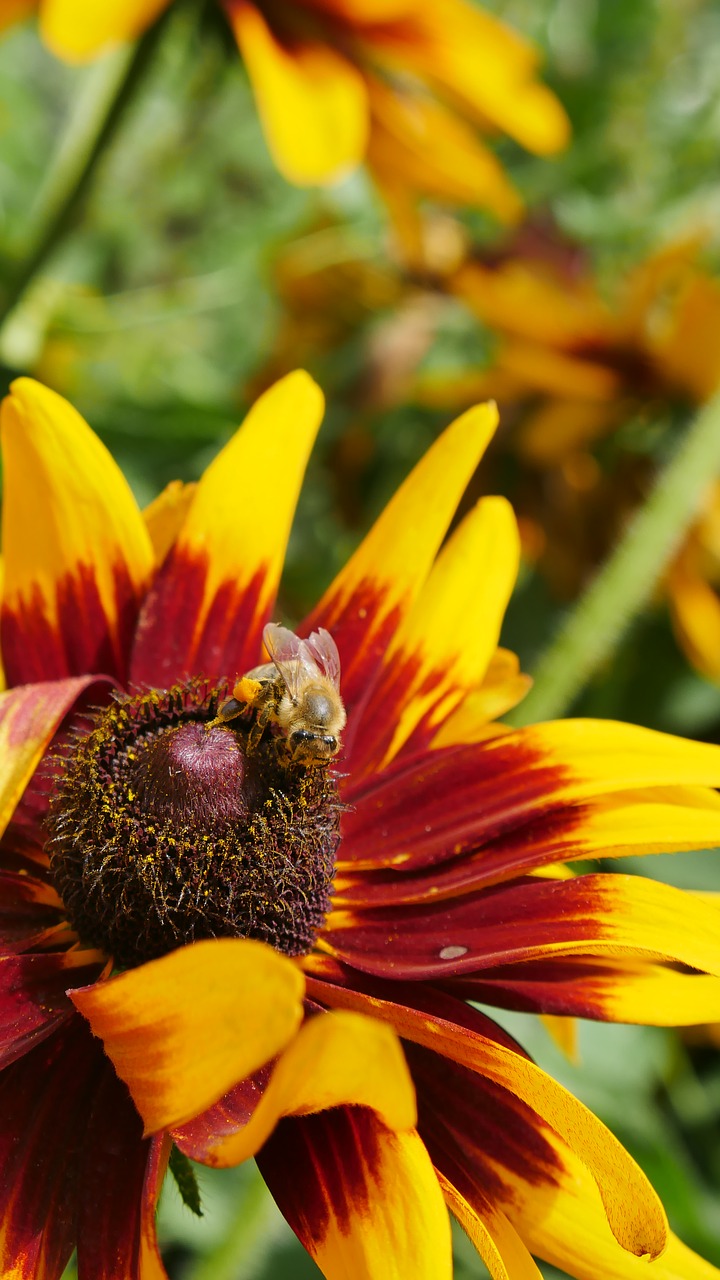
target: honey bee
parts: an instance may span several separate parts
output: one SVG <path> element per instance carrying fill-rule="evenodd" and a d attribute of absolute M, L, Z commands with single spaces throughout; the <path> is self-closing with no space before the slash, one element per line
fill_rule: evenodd
<path fill-rule="evenodd" d="M 264 627 L 263 640 L 272 661 L 252 669 L 234 686 L 232 699 L 218 712 L 221 720 L 233 719 L 251 706 L 257 715 L 247 742 L 251 748 L 257 745 L 266 726 L 272 722 L 278 725 L 294 757 L 310 763 L 328 761 L 340 750 L 340 734 L 346 723 L 346 712 L 339 692 L 340 676 L 340 660 L 336 644 L 331 635 L 322 628 L 302 640 L 288 629 L 272 622 Z"/>

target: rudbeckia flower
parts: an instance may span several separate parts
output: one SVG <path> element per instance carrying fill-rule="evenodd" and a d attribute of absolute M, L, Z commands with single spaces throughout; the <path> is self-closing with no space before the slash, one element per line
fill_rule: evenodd
<path fill-rule="evenodd" d="M 141 516 L 121 474 L 92 431 L 61 397 L 24 378 L 2 406 L 4 587 L 0 631 L 7 688 L 2 697 L 0 960 L 0 1255 L 5 1275 L 58 1277 L 75 1243 L 81 1277 L 162 1276 L 152 1216 L 168 1155 L 226 1167 L 253 1155 L 282 1211 L 326 1276 L 443 1279 L 451 1269 L 446 1203 L 470 1234 L 494 1278 L 538 1277 L 535 1254 L 586 1280 L 655 1274 L 660 1280 L 701 1280 L 719 1274 L 672 1237 L 656 1194 L 616 1139 L 467 998 L 547 1014 L 664 1023 L 720 1018 L 720 915 L 710 902 L 635 876 L 565 873 L 566 860 L 720 845 L 720 749 L 617 724 L 575 720 L 511 731 L 493 723 L 527 688 L 513 655 L 495 646 L 518 562 L 518 534 L 507 502 L 485 498 L 445 537 L 457 504 L 497 423 L 492 405 L 470 410 L 438 438 L 297 633 L 316 646 L 323 627 L 338 646 L 347 719 L 339 765 L 298 757 L 274 719 L 261 723 L 254 699 L 264 626 L 271 618 L 296 496 L 323 410 L 320 390 L 301 372 L 270 389 L 194 488 L 171 487 Z"/>
<path fill-rule="evenodd" d="M 481 142 L 478 130 L 505 132 L 531 151 L 543 155 L 555 153 L 567 143 L 569 125 L 556 96 L 536 79 L 537 54 L 517 33 L 466 0 L 392 0 L 301 0 L 280 5 L 246 0 L 225 0 L 224 8 L 248 70 L 268 145 L 278 168 L 289 181 L 303 185 L 333 181 L 366 160 L 401 225 L 415 237 L 411 198 L 421 193 L 445 201 L 488 208 L 503 221 L 514 221 L 522 211 L 520 199 L 491 150 Z M 39 0 L 42 37 L 56 54 L 71 61 L 86 61 L 114 42 L 135 38 L 165 10 L 168 0 L 114 0 L 100 5 L 91 0 Z M 0 0 L 0 25 L 17 17 L 17 0 Z"/>

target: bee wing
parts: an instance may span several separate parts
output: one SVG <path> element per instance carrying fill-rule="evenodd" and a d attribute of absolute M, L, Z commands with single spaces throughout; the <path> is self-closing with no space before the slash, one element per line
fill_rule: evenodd
<path fill-rule="evenodd" d="M 274 623 L 270 623 L 265 626 L 263 633 L 263 641 L 273 662 L 284 682 L 292 699 L 297 702 L 304 683 L 322 673 L 308 645 L 287 628 Z"/>
<path fill-rule="evenodd" d="M 336 643 L 333 638 L 327 630 L 321 628 L 311 634 L 306 641 L 302 642 L 319 671 L 338 689 L 340 684 L 340 658 Z"/>

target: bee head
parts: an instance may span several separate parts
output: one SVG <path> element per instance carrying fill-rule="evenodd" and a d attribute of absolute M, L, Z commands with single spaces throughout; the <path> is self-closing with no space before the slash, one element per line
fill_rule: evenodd
<path fill-rule="evenodd" d="M 318 688 L 310 688 L 304 694 L 302 701 L 302 717 L 304 722 L 316 728 L 321 729 L 329 725 L 336 716 L 336 709 L 333 702 L 326 692 Z"/>

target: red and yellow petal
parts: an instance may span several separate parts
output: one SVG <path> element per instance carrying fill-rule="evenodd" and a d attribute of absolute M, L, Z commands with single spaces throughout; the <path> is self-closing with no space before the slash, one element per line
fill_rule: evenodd
<path fill-rule="evenodd" d="M 326 1004 L 365 1010 L 377 1018 L 389 1022 L 404 1039 L 449 1060 L 446 1071 L 438 1064 L 439 1080 L 445 1079 L 453 1062 L 477 1074 L 477 1089 L 483 1088 L 488 1082 L 501 1088 L 514 1109 L 523 1103 L 536 1118 L 533 1122 L 545 1134 L 550 1131 L 562 1138 L 580 1159 L 597 1186 L 608 1223 L 617 1242 L 632 1254 L 658 1256 L 666 1244 L 667 1224 L 662 1206 L 642 1171 L 601 1121 L 545 1072 L 515 1050 L 512 1045 L 480 1033 L 463 1018 L 444 1016 L 442 1005 L 437 1013 L 432 1011 L 433 989 L 424 988 L 417 1008 L 310 978 L 308 985 L 310 992 Z M 549 1164 L 540 1181 L 552 1183 L 550 1175 L 557 1163 L 549 1151 Z M 521 1143 L 517 1150 L 518 1168 L 527 1158 L 527 1144 Z M 428 1112 L 419 1093 L 421 1126 L 428 1123 Z M 452 1006 L 462 1008 L 462 1002 L 452 1000 Z"/>
<path fill-rule="evenodd" d="M 101 4 L 93 0 L 40 0 L 40 25 L 43 38 L 52 51 L 61 58 L 73 63 L 87 61 L 114 44 L 135 39 L 144 30 L 151 25 L 168 4 L 168 0 L 102 0 Z"/>
<path fill-rule="evenodd" d="M 225 0 L 226 10 L 248 70 L 268 144 L 277 167 L 289 181 L 302 185 L 328 182 L 337 179 L 361 162 L 366 149 L 369 126 L 367 92 L 363 77 L 351 62 L 334 50 L 330 42 L 296 41 L 291 46 L 282 44 L 258 8 L 245 0 Z"/>
<path fill-rule="evenodd" d="M 75 1018 L 19 1060 L 0 1072 L 0 1110 L 3 1116 L 0 1137 L 0 1273 L 16 1280 L 57 1280 L 75 1245 L 77 1216 L 82 1194 L 80 1185 L 88 1107 L 101 1072 L 101 1053 L 79 1018 Z"/>
<path fill-rule="evenodd" d="M 717 821 L 717 806 L 706 801 L 707 788 L 720 784 L 720 747 L 688 741 L 630 725 L 609 722 L 576 720 L 537 725 L 477 742 L 429 752 L 421 765 L 401 756 L 380 774 L 349 781 L 343 796 L 354 806 L 346 817 L 342 853 L 343 869 L 398 869 L 403 873 L 454 862 L 443 870 L 449 892 L 457 873 L 461 880 L 469 866 L 457 861 L 462 855 L 484 850 L 469 871 L 465 888 L 506 878 L 511 874 L 567 858 L 588 856 L 595 842 L 598 850 L 615 841 L 628 852 L 643 846 L 647 852 L 690 847 L 701 832 L 711 836 Z M 678 804 L 702 810 L 702 816 L 691 819 L 684 843 L 681 806 L 664 815 L 649 808 L 644 817 L 636 806 L 652 801 L 655 789 L 659 806 Z M 625 838 L 612 816 L 613 806 L 622 806 L 624 791 L 628 800 L 628 830 Z M 583 804 L 595 813 L 583 842 Z M 606 797 L 608 818 L 600 818 L 600 800 Z M 665 845 L 659 820 L 668 816 Z M 438 882 L 435 893 L 447 891 Z"/>
<path fill-rule="evenodd" d="M 512 509 L 504 498 L 483 498 L 455 531 L 439 555 L 410 613 L 405 617 L 390 644 L 381 674 L 363 711 L 353 744 L 353 770 L 385 767 L 410 737 L 414 751 L 423 748 L 467 693 L 482 682 L 496 648 L 504 615 L 517 575 L 520 549 L 517 527 Z"/>
<path fill-rule="evenodd" d="M 0 694 L 0 834 L 5 830 L 22 795 L 63 718 L 70 712 L 77 699 L 96 682 L 91 676 L 26 685 Z"/>
<path fill-rule="evenodd" d="M 231 1088 L 276 1055 L 293 1037 L 302 1018 L 303 976 L 293 963 L 258 941 L 216 940 L 196 943 L 101 984 L 69 993 L 73 1001 L 102 1042 L 121 1079 L 127 1084 L 148 1133 L 175 1126 L 201 1113 Z"/>
<path fill-rule="evenodd" d="M 461 994 L 484 1003 L 529 1012 L 550 1011 L 551 1016 L 543 1019 L 554 1038 L 571 1058 L 575 1055 L 575 1017 L 627 1023 L 672 1026 L 688 1026 L 720 1020 L 720 977 L 691 971 L 678 973 L 671 962 L 644 957 L 632 959 L 573 954 L 572 960 L 552 959 L 504 966 L 465 981 L 449 984 Z"/>
<path fill-rule="evenodd" d="M 495 967 L 572 955 L 621 956 L 627 959 L 652 958 L 687 966 L 715 978 L 720 977 L 720 906 L 676 888 L 640 877 L 598 874 L 559 880 L 538 879 L 506 884 L 489 893 L 467 894 L 455 901 L 427 902 L 405 907 L 331 913 L 321 943 L 343 961 L 365 972 L 396 979 L 444 979 L 481 972 L 489 977 Z"/>
<path fill-rule="evenodd" d="M 497 411 L 495 405 L 483 405 L 472 409 L 454 422 L 425 454 L 390 502 L 304 625 L 305 632 L 320 625 L 331 631 L 338 645 L 343 666 L 343 696 L 350 707 L 361 700 L 382 663 L 390 640 L 418 597 L 465 488 L 497 426 Z"/>
<path fill-rule="evenodd" d="M 378 1275 L 389 1280 L 451 1280 L 452 1262 L 449 1222 L 440 1187 L 424 1145 L 415 1132 L 394 1133 L 365 1107 L 343 1107 L 304 1117 L 293 1117 L 282 1121 L 258 1157 L 259 1167 L 280 1209 L 328 1280 L 377 1280 Z"/>
<path fill-rule="evenodd" d="M 125 479 L 108 452 L 77 412 L 60 396 L 26 377 L 12 383 L 12 394 L 3 401 L 1 419 L 5 492 L 2 525 L 5 578 L 1 625 L 3 663 L 9 685 L 96 672 L 124 678 L 137 614 L 153 568 L 152 549 L 144 522 Z"/>
<path fill-rule="evenodd" d="M 308 375 L 298 370 L 280 381 L 257 400 L 239 431 L 208 468 L 198 484 L 178 536 L 157 577 L 141 615 L 130 671 L 133 680 L 163 688 L 189 674 L 201 674 L 209 678 L 238 675 L 259 662 L 262 630 L 273 606 L 293 516 L 307 460 L 322 418 L 324 403 L 321 391 Z"/>
<path fill-rule="evenodd" d="M 398 1131 L 412 1129 L 417 1117 L 413 1084 L 397 1037 L 387 1026 L 358 1013 L 337 1011 L 314 1017 L 306 1022 L 273 1069 L 270 1079 L 252 1114 L 239 1132 L 222 1137 L 206 1146 L 202 1154 L 203 1163 L 221 1166 L 237 1165 L 257 1153 L 281 1118 L 292 1115 L 306 1115 L 345 1105 L 368 1107 L 373 1109 L 387 1128 Z"/>

